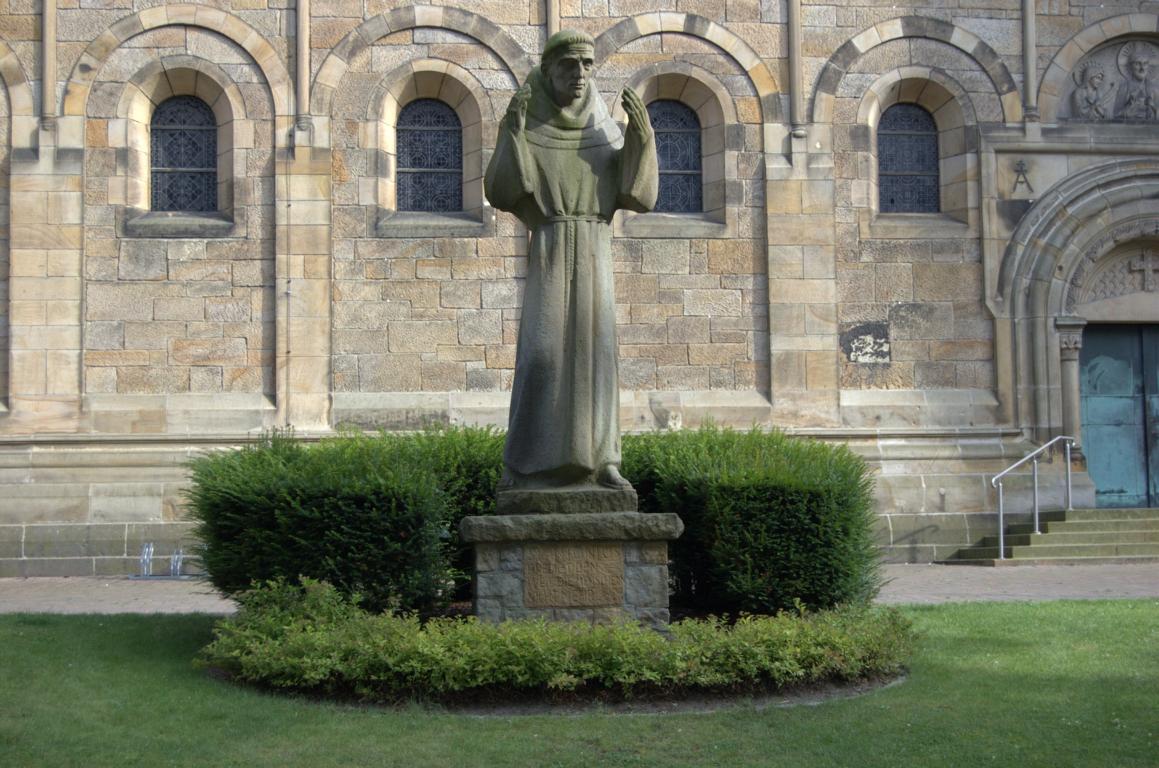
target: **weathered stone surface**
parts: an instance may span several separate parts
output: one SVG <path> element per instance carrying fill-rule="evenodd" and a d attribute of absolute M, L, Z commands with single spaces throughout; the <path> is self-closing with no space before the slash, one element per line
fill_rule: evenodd
<path fill-rule="evenodd" d="M 678 538 L 685 528 L 676 514 L 613 513 L 597 513 L 466 516 L 460 526 L 460 537 L 464 542 L 569 541 L 666 541 Z"/>
<path fill-rule="evenodd" d="M 540 543 L 527 545 L 524 549 L 524 605 L 528 608 L 572 608 L 621 606 L 624 601 L 624 568 L 622 543 L 587 542 L 583 543 Z"/>
<path fill-rule="evenodd" d="M 637 494 L 632 488 L 614 489 L 595 486 L 587 486 L 578 488 L 554 489 L 512 489 L 498 491 L 496 509 L 498 515 L 534 514 L 565 514 L 611 512 L 635 512 L 638 507 Z"/>
<path fill-rule="evenodd" d="M 244 339 L 226 339 L 176 339 L 170 343 L 170 356 L 174 363 L 186 365 L 243 366 L 247 363 L 246 346 Z"/>
<path fill-rule="evenodd" d="M 625 580 L 624 600 L 628 605 L 643 607 L 667 608 L 668 602 L 668 571 L 666 563 L 661 565 L 634 565 L 628 568 Z"/>
<path fill-rule="evenodd" d="M 164 242 L 146 241 L 128 241 L 122 242 L 118 268 L 118 277 L 123 280 L 162 280 L 167 277 L 168 271 L 166 249 Z"/>

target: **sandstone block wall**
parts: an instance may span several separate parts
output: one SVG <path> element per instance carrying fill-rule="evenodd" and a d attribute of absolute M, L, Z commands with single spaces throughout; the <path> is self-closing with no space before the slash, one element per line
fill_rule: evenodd
<path fill-rule="evenodd" d="M 324 434 L 342 424 L 406 429 L 433 422 L 504 424 L 513 370 L 528 233 L 485 203 L 481 181 L 507 101 L 538 59 L 549 26 L 582 27 L 597 39 L 597 86 L 618 118 L 620 90 L 686 103 L 701 121 L 702 212 L 617 216 L 613 249 L 624 427 L 639 429 L 719 424 L 780 426 L 826 439 L 871 442 L 880 469 L 882 514 L 986 515 L 994 507 L 984 477 L 1026 444 L 1075 427 L 1078 392 L 1065 389 L 1057 322 L 1157 322 L 1151 284 L 1128 265 L 1159 238 L 1155 205 L 1155 119 L 1122 115 L 1117 93 L 1132 81 L 1124 61 L 1159 44 L 1159 19 L 1150 3 L 1038 2 L 1033 19 L 1023 19 L 1021 2 L 829 3 L 789 0 L 620 0 L 409 4 L 396 0 L 315 0 L 303 16 L 295 4 L 248 0 L 179 3 L 55 0 L 54 34 L 38 3 L 13 1 L 0 14 L 0 447 L 21 456 L 30 446 L 81 445 L 101 451 L 113 441 L 194 436 L 225 444 L 274 426 Z M 158 103 L 173 95 L 197 95 L 217 118 L 217 211 L 209 215 L 159 217 L 150 211 L 149 120 Z M 436 215 L 398 211 L 396 122 L 401 108 L 418 98 L 437 98 L 452 107 L 462 124 L 462 211 Z M 900 102 L 924 106 L 938 126 L 939 213 L 881 214 L 876 132 L 883 111 Z M 162 513 L 91 511 L 36 512 L 35 523 L 82 525 L 165 522 Z M 915 468 L 880 459 L 897 441 L 935 458 Z M 948 493 L 937 497 L 905 476 L 935 480 Z M 1159 54 L 1144 87 L 1159 83 Z M 1086 108 L 1074 94 L 1092 81 Z M 921 521 L 896 527 L 923 536 Z"/>

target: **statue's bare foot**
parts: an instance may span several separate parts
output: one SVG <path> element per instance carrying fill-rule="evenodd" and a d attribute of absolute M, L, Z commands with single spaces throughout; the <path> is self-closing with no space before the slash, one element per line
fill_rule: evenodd
<path fill-rule="evenodd" d="M 598 484 L 607 487 L 615 489 L 626 489 L 631 487 L 630 483 L 621 475 L 616 465 L 612 464 L 606 464 L 599 472 L 596 479 Z"/>

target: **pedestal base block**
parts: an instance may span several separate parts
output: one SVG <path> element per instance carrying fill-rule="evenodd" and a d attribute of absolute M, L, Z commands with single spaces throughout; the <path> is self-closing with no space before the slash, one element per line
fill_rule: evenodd
<path fill-rule="evenodd" d="M 667 541 L 677 538 L 684 528 L 677 515 L 624 512 L 539 515 L 509 515 L 464 518 L 460 538 L 475 545 L 475 612 L 485 622 L 542 617 L 554 620 L 604 622 L 628 618 L 659 629 L 669 622 L 668 597 Z"/>
<path fill-rule="evenodd" d="M 635 512 L 638 508 L 637 494 L 632 488 L 614 489 L 594 485 L 586 488 L 548 489 L 515 489 L 498 491 L 496 499 L 496 511 L 498 515 L 603 513 Z"/>

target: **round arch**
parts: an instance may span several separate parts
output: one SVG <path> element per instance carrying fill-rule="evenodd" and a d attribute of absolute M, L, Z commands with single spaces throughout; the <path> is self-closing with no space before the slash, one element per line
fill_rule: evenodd
<path fill-rule="evenodd" d="M 774 75 L 761 58 L 745 41 L 734 33 L 706 18 L 693 14 L 673 12 L 653 12 L 626 18 L 596 37 L 596 61 L 602 61 L 624 46 L 642 37 L 660 33 L 680 33 L 702 39 L 720 48 L 744 70 L 758 95 L 761 106 L 762 122 L 781 122 L 781 112 L 778 83 Z"/>
<path fill-rule="evenodd" d="M 1069 87 L 1068 83 L 1072 72 L 1086 54 L 1115 38 L 1134 34 L 1154 36 L 1159 28 L 1159 15 L 1138 13 L 1108 18 L 1085 28 L 1074 36 L 1059 49 L 1048 66 L 1039 86 L 1038 103 L 1044 121 L 1056 120 L 1061 100 Z"/>
<path fill-rule="evenodd" d="M 293 84 L 285 67 L 274 48 L 258 31 L 236 16 L 208 6 L 183 4 L 149 8 L 120 19 L 94 40 L 81 55 L 71 73 L 64 93 L 61 114 L 68 116 L 84 116 L 90 87 L 104 63 L 112 52 L 126 41 L 147 31 L 168 26 L 191 26 L 222 35 L 238 45 L 248 53 L 264 75 L 278 116 L 292 115 Z"/>
<path fill-rule="evenodd" d="M 245 100 L 236 82 L 218 64 L 190 55 L 171 55 L 148 63 L 129 78 L 119 100 L 117 110 L 122 132 L 116 138 L 115 145 L 124 147 L 126 156 L 125 174 L 130 181 L 126 186 L 126 204 L 130 209 L 145 210 L 149 208 L 150 170 L 149 136 L 152 117 L 157 105 L 170 97 L 182 95 L 197 96 L 213 111 L 220 134 L 230 138 L 224 142 L 219 135 L 219 147 L 229 147 L 219 154 L 218 180 L 225 183 L 219 186 L 219 203 L 222 210 L 231 211 L 240 195 L 235 186 L 245 177 L 245 168 L 237 163 L 233 149 L 235 142 L 232 133 L 234 122 L 248 118 Z"/>
<path fill-rule="evenodd" d="M 394 210 L 396 189 L 392 170 L 395 166 L 396 125 L 400 110 L 413 100 L 427 98 L 436 99 L 450 106 L 459 118 L 463 134 L 463 198 L 465 211 L 483 218 L 486 204 L 481 195 L 481 180 L 483 176 L 483 137 L 484 123 L 494 123 L 494 114 L 485 89 L 470 71 L 454 63 L 436 59 L 420 59 L 400 65 L 383 77 L 368 102 L 365 120 L 376 129 L 366 133 L 373 139 L 378 163 L 378 203 L 385 210 Z"/>
<path fill-rule="evenodd" d="M 366 20 L 343 38 L 325 58 L 315 77 L 311 93 L 311 115 L 322 117 L 330 114 L 334 93 L 339 87 L 351 61 L 381 38 L 393 33 L 419 27 L 441 28 L 461 33 L 474 39 L 497 55 L 519 83 L 531 72 L 532 62 L 521 46 L 503 29 L 480 15 L 454 7 L 416 5 L 397 8 Z"/>
<path fill-rule="evenodd" d="M 932 114 L 942 130 L 977 123 L 976 113 L 968 94 L 958 82 L 941 71 L 929 67 L 905 66 L 884 74 L 870 85 L 858 107 L 857 123 L 875 128 L 883 111 L 895 103 L 912 103 L 921 106 Z"/>
<path fill-rule="evenodd" d="M 952 24 L 936 19 L 918 16 L 907 16 L 884 21 L 868 28 L 845 43 L 833 54 L 823 67 L 815 88 L 811 119 L 813 123 L 826 124 L 832 121 L 834 103 L 840 81 L 859 58 L 880 45 L 897 39 L 918 37 L 940 41 L 961 51 L 974 60 L 990 79 L 1000 100 L 1005 123 L 1022 121 L 1022 102 L 1013 77 L 997 52 L 974 34 Z"/>

